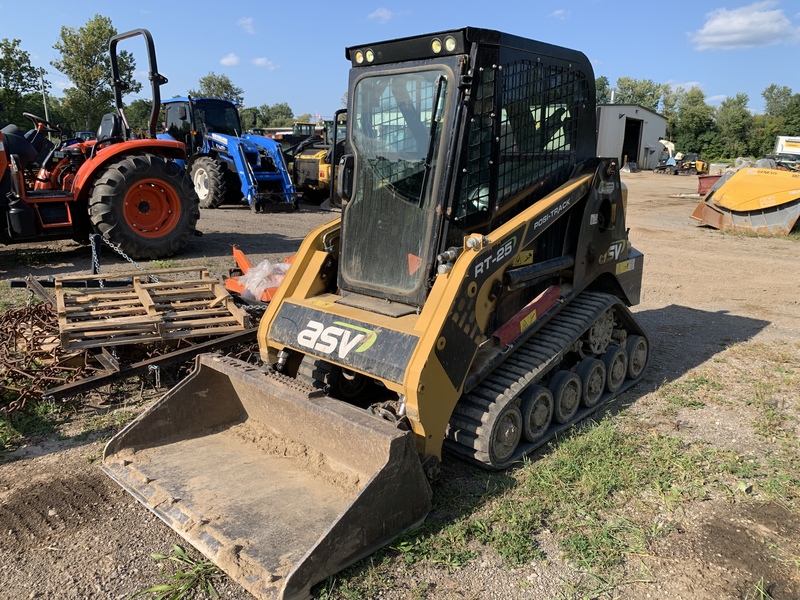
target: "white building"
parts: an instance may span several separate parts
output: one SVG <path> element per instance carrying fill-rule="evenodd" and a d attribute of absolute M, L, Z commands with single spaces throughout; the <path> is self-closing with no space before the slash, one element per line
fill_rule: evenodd
<path fill-rule="evenodd" d="M 650 110 L 638 105 L 624 104 L 597 105 L 597 157 L 618 157 L 621 167 L 631 162 L 635 163 L 638 169 L 653 169 L 658 163 L 658 159 L 663 147 L 659 142 L 660 138 L 666 138 L 666 118 Z"/>

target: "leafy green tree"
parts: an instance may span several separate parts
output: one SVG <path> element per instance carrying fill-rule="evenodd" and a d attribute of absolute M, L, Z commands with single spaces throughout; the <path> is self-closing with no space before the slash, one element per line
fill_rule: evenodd
<path fill-rule="evenodd" d="M 762 92 L 762 96 L 765 102 L 765 115 L 777 117 L 783 115 L 793 95 L 791 88 L 784 86 L 779 86 L 775 84 L 771 84 Z"/>
<path fill-rule="evenodd" d="M 800 94 L 793 94 L 789 100 L 783 113 L 783 118 L 782 131 L 780 135 L 790 135 L 795 136 L 800 135 Z"/>
<path fill-rule="evenodd" d="M 59 39 L 53 47 L 60 55 L 60 59 L 52 61 L 51 65 L 66 76 L 70 81 L 73 87 L 65 89 L 65 108 L 72 114 L 73 126 L 80 129 L 93 130 L 98 126 L 103 114 L 114 110 L 114 95 L 112 87 L 111 63 L 108 48 L 110 38 L 118 33 L 110 18 L 96 14 L 85 25 L 77 30 L 71 27 L 62 26 Z M 133 79 L 136 64 L 132 55 L 126 51 L 118 51 L 118 63 L 121 80 L 127 82 L 129 94 L 141 91 L 141 84 Z"/>
<path fill-rule="evenodd" d="M 40 88 L 42 71 L 31 64 L 29 53 L 19 48 L 21 41 L 17 39 L 10 40 L 6 38 L 0 40 L 0 100 L 3 106 L 3 112 L 0 116 L 10 123 L 15 123 L 24 129 L 32 124 L 22 116 L 22 112 L 33 112 L 33 108 L 25 105 L 22 100 L 25 94 Z"/>
<path fill-rule="evenodd" d="M 666 138 L 670 140 L 674 140 L 678 127 L 678 112 L 677 108 L 686 92 L 681 86 L 674 89 L 668 84 L 664 84 L 663 89 L 661 114 L 667 119 L 666 128 Z"/>
<path fill-rule="evenodd" d="M 636 79 L 628 77 L 621 77 L 617 79 L 616 88 L 615 102 L 619 104 L 636 104 L 651 110 L 656 111 L 658 108 L 664 92 L 664 84 L 657 84 L 648 79 Z"/>
<path fill-rule="evenodd" d="M 677 123 L 675 139 L 676 147 L 685 152 L 698 152 L 705 156 L 719 156 L 718 144 L 716 140 L 716 134 L 714 116 L 714 109 L 706 103 L 704 93 L 699 88 L 693 87 L 681 97 L 677 105 Z"/>
<path fill-rule="evenodd" d="M 277 103 L 271 106 L 266 104 L 260 106 L 258 110 L 264 121 L 267 127 L 291 127 L 295 120 L 293 112 L 287 102 Z"/>
<path fill-rule="evenodd" d="M 125 115 L 131 130 L 141 133 L 146 134 L 148 130 L 152 107 L 152 101 L 147 99 L 135 99 L 125 109 Z"/>
<path fill-rule="evenodd" d="M 240 117 L 243 129 L 250 129 L 254 127 L 265 127 L 267 126 L 265 121 L 261 115 L 259 109 L 255 107 L 248 107 L 240 110 Z"/>
<path fill-rule="evenodd" d="M 243 105 L 244 99 L 244 90 L 234 85 L 230 78 L 225 74 L 218 75 L 212 71 L 207 75 L 200 78 L 198 90 L 190 90 L 189 95 L 198 97 L 219 98 L 228 100 L 238 105 Z"/>
<path fill-rule="evenodd" d="M 735 96 L 726 98 L 716 112 L 716 124 L 723 155 L 729 157 L 748 156 L 755 153 L 754 144 L 748 138 L 752 124 L 752 116 L 747 106 L 749 99 L 748 94 L 740 93 Z"/>
<path fill-rule="evenodd" d="M 596 92 L 596 100 L 597 104 L 608 104 L 611 100 L 611 90 L 609 81 L 606 76 L 601 76 L 596 78 L 595 82 Z"/>
<path fill-rule="evenodd" d="M 757 157 L 772 153 L 774 149 L 777 135 L 781 135 L 782 128 L 784 124 L 784 118 L 762 114 L 758 114 L 753 116 L 748 137 L 750 141 L 752 154 Z"/>

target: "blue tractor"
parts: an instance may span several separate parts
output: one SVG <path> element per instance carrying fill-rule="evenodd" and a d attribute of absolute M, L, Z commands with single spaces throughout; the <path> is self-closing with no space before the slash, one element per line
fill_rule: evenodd
<path fill-rule="evenodd" d="M 298 196 L 293 185 L 280 144 L 274 140 L 261 136 L 243 133 L 238 111 L 235 104 L 227 100 L 214 98 L 194 98 L 190 96 L 173 98 L 164 101 L 165 115 L 165 131 L 157 137 L 181 141 L 186 145 L 188 160 L 187 169 L 203 208 L 216 208 L 224 202 L 244 201 L 256 212 L 290 211 L 296 208 Z"/>

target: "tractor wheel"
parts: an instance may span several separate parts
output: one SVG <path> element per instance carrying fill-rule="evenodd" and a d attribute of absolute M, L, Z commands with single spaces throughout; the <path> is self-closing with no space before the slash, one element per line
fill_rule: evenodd
<path fill-rule="evenodd" d="M 133 259 L 154 259 L 169 256 L 180 250 L 194 232 L 199 215 L 198 200 L 191 183 L 183 168 L 159 155 L 147 154 L 136 154 L 124 157 L 108 165 L 97 178 L 90 193 L 88 210 L 93 229 Z"/>
<path fill-rule="evenodd" d="M 199 158 L 192 163 L 190 176 L 196 193 L 199 199 L 200 208 L 215 208 L 221 205 L 226 197 L 227 182 L 222 168 L 220 164 L 212 158 L 204 156 Z"/>
<path fill-rule="evenodd" d="M 241 189 L 241 182 L 237 173 L 226 169 L 224 176 L 226 188 L 225 191 L 225 197 L 223 203 L 231 205 L 240 205 L 243 200 L 243 195 Z"/>

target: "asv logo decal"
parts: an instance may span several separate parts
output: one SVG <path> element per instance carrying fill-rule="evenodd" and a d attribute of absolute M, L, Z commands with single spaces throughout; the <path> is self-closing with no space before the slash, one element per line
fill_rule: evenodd
<path fill-rule="evenodd" d="M 336 352 L 339 358 L 344 359 L 353 349 L 357 353 L 362 353 L 369 349 L 377 339 L 377 334 L 370 330 L 347 323 L 335 321 L 333 325 L 325 327 L 323 323 L 313 320 L 308 322 L 307 327 L 298 333 L 297 340 L 298 344 L 324 354 L 330 354 Z"/>
<path fill-rule="evenodd" d="M 599 257 L 598 261 L 600 265 L 610 262 L 614 262 L 619 260 L 627 246 L 627 240 L 620 240 L 612 243 L 606 252 L 606 253 Z"/>

